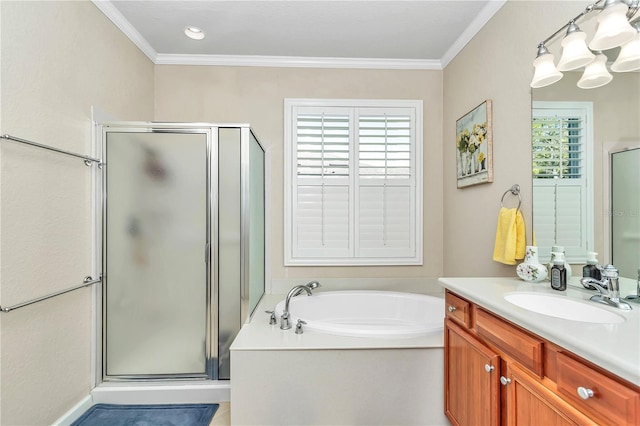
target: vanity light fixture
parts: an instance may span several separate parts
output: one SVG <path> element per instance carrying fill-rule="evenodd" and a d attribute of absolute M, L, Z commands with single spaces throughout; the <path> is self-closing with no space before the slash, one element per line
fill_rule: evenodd
<path fill-rule="evenodd" d="M 184 31 L 185 35 L 190 38 L 196 40 L 200 40 L 204 39 L 205 35 L 205 34 L 202 29 L 194 26 L 189 26 L 184 29 Z"/>
<path fill-rule="evenodd" d="M 640 18 L 629 22 L 640 9 L 640 0 L 598 0 L 586 8 L 578 15 L 538 45 L 538 53 L 533 64 L 535 68 L 534 74 L 531 84 L 532 88 L 544 87 L 554 83 L 561 79 L 563 75 L 560 71 L 568 71 L 585 67 L 585 73 L 578 83 L 578 87 L 587 89 L 599 87 L 610 82 L 613 78 L 606 68 L 607 57 L 602 51 L 622 46 L 621 53 L 611 69 L 615 72 L 622 72 L 640 69 Z M 595 11 L 598 12 L 598 27 L 594 36 L 587 46 L 586 40 L 588 36 L 575 24 L 578 20 Z M 568 29 L 562 41 L 562 55 L 556 68 L 553 62 L 553 56 L 545 46 L 550 41 L 560 34 L 564 29 Z"/>

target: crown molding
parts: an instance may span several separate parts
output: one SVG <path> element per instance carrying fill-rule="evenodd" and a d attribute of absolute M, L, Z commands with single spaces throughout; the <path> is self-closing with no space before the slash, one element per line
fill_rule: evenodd
<path fill-rule="evenodd" d="M 464 31 L 442 57 L 440 61 L 444 69 L 463 49 L 484 26 L 507 1 L 508 0 L 490 0 L 485 6 L 469 26 Z"/>
<path fill-rule="evenodd" d="M 146 40 L 131 24 L 109 0 L 91 0 L 94 5 L 109 19 L 147 56 L 155 64 L 158 55 L 154 48 Z"/>
<path fill-rule="evenodd" d="M 506 2 L 508 0 L 491 0 L 443 56 L 440 60 L 365 58 L 298 57 L 281 56 L 223 55 L 159 54 L 119 11 L 109 0 L 91 0 L 94 5 L 109 19 L 155 64 L 168 65 L 200 65 L 266 67 L 329 68 L 417 70 L 443 70 Z"/>
<path fill-rule="evenodd" d="M 165 65 L 205 65 L 228 66 L 269 67 L 327 68 L 383 69 L 390 69 L 441 70 L 442 66 L 439 60 L 395 59 L 371 58 L 347 58 L 313 57 L 271 56 L 231 55 L 195 55 L 173 54 L 158 54 L 154 63 Z"/>

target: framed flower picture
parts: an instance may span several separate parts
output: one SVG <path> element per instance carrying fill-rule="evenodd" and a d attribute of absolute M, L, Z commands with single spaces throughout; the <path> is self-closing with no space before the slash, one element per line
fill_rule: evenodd
<path fill-rule="evenodd" d="M 491 100 L 486 100 L 456 121 L 456 150 L 457 172 L 457 187 L 460 188 L 493 181 L 492 148 L 492 119 Z"/>

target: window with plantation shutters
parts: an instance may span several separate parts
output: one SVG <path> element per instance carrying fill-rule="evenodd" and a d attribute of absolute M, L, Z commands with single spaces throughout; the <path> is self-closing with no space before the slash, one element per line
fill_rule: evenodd
<path fill-rule="evenodd" d="M 422 105 L 419 101 L 317 100 L 287 99 L 285 103 L 285 265 L 410 265 L 422 263 L 421 200 L 421 127 Z"/>
<path fill-rule="evenodd" d="M 571 262 L 583 262 L 587 253 L 593 245 L 592 160 L 592 104 L 588 102 L 533 102 L 532 135 L 533 204 L 534 230 L 540 257 L 549 258 L 552 245 L 564 246 L 567 258 Z"/>

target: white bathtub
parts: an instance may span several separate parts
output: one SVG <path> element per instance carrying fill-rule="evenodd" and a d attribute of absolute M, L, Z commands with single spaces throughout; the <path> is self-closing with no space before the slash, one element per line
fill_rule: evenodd
<path fill-rule="evenodd" d="M 290 306 L 293 319 L 300 317 L 309 322 L 303 335 L 294 334 L 294 328 L 282 331 L 278 324 L 270 325 L 267 312 L 282 301 L 282 295 L 265 294 L 252 319 L 243 326 L 231 347 L 231 416 L 235 424 L 250 424 L 267 426 L 306 425 L 324 426 L 329 425 L 367 426 L 378 425 L 448 425 L 444 410 L 443 331 L 426 332 L 442 327 L 445 310 L 442 297 L 425 297 L 407 293 L 368 291 L 353 291 L 326 292 L 316 291 L 312 296 L 300 295 L 292 299 Z M 405 324 L 417 319 L 425 318 L 424 335 L 407 338 L 393 338 L 413 329 Z M 312 316 L 302 316 L 300 309 L 311 302 L 311 306 L 320 307 L 320 320 L 312 320 Z M 339 329 L 339 333 L 355 333 L 358 337 L 330 334 L 309 329 L 313 325 Z M 269 389 L 257 398 L 255 389 Z"/>
<path fill-rule="evenodd" d="M 409 293 L 386 291 L 330 291 L 328 292 L 316 292 L 310 297 L 304 293 L 291 299 L 289 307 L 292 325 L 294 328 L 299 318 L 305 321 L 304 329 L 335 335 L 358 337 L 385 338 L 411 338 L 443 331 L 444 299 L 436 297 Z M 278 317 L 283 313 L 285 300 L 277 303 L 276 310 Z"/>

